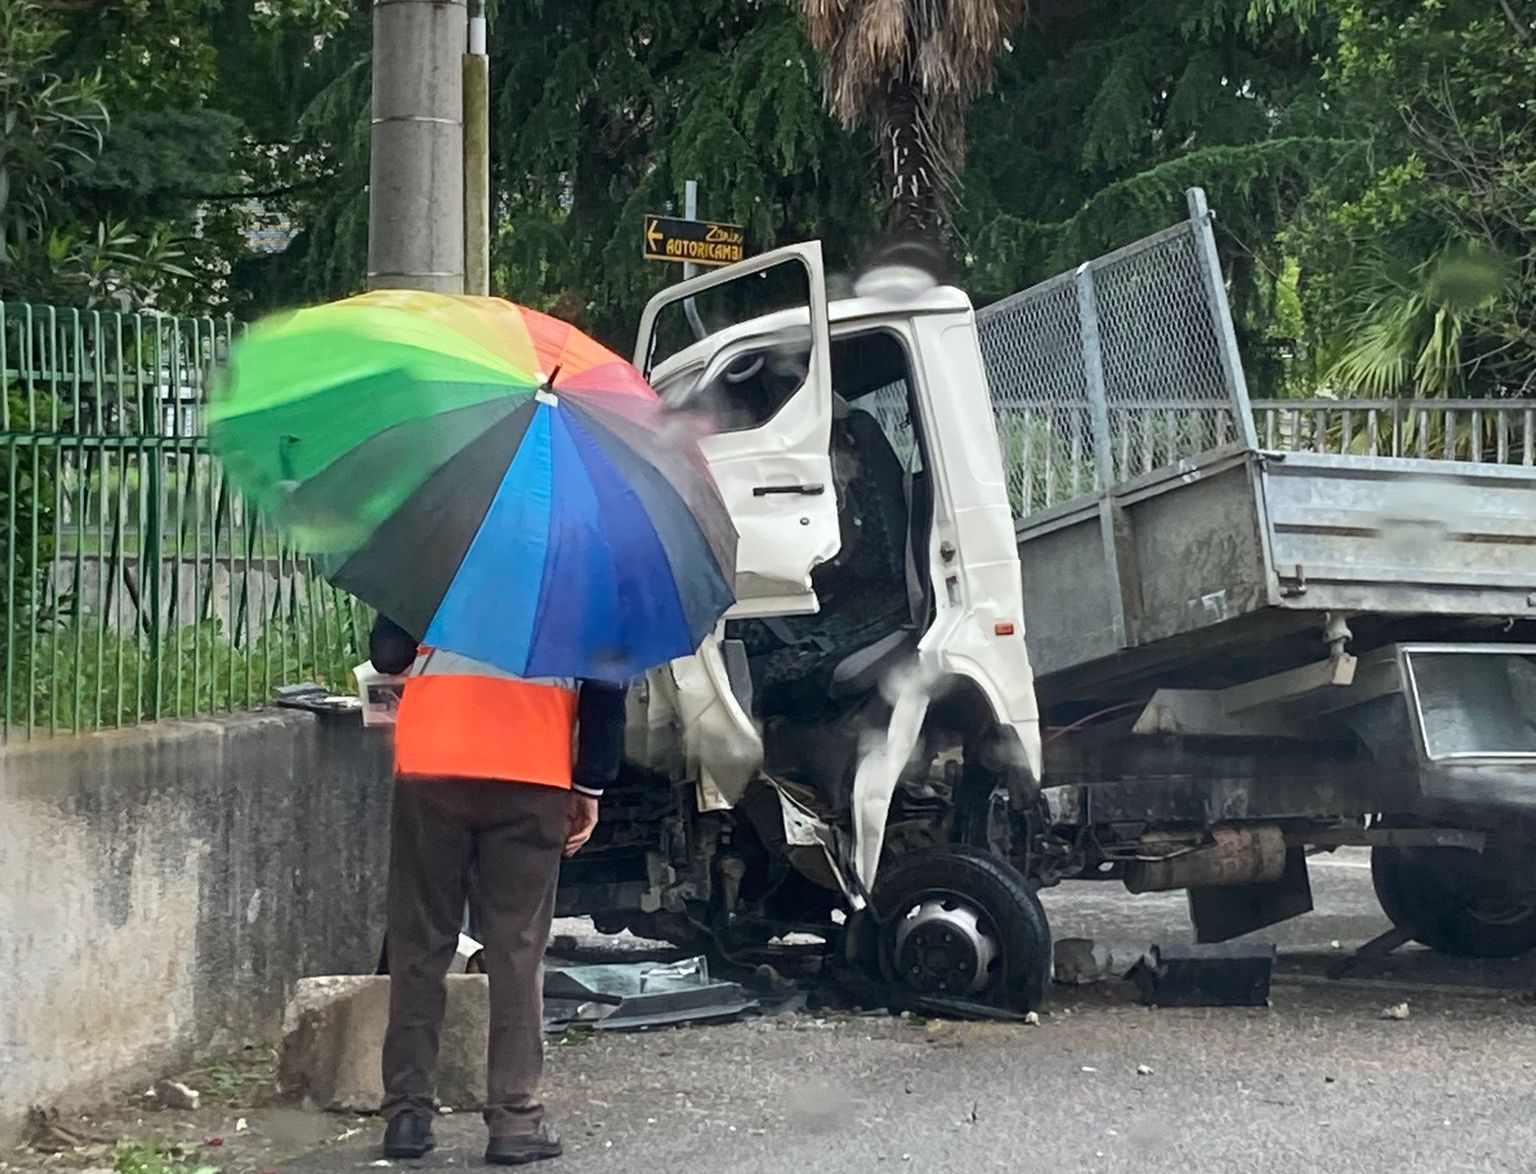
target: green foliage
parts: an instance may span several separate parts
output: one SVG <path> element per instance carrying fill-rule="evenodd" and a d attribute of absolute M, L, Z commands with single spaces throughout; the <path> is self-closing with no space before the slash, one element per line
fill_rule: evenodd
<path fill-rule="evenodd" d="M 0 581 L 0 635 L 9 647 L 20 631 L 32 627 L 45 571 L 52 563 L 56 545 L 57 490 L 53 459 L 44 457 L 36 446 L 0 445 L 0 573 L 6 577 Z M 48 424 L 38 402 L 9 387 L 4 389 L 3 415 L 0 419 L 0 430 L 31 431 Z"/>
<path fill-rule="evenodd" d="M 1527 0 L 1488 4 L 1459 0 L 1412 5 L 1401 0 L 1358 0 L 1340 7 L 1338 45 L 1325 69 L 1325 85 L 1341 116 L 1365 129 L 1370 166 L 1359 175 L 1333 178 L 1307 205 L 1285 238 L 1308 276 L 1301 291 L 1320 372 L 1336 393 L 1369 395 L 1528 394 L 1536 387 L 1536 126 L 1530 117 L 1530 79 L 1536 75 L 1536 7 Z"/>
<path fill-rule="evenodd" d="M 268 1045 L 247 1045 L 241 1052 L 204 1067 L 185 1074 L 183 1078 L 200 1092 L 204 1101 L 234 1107 L 251 1107 L 265 1103 L 278 1092 L 277 1071 L 279 1059 L 278 1049 Z"/>
<path fill-rule="evenodd" d="M 192 1147 L 144 1142 L 124 1142 L 119 1144 L 113 1156 L 113 1171 L 117 1174 L 221 1174 L 218 1166 L 196 1162 L 197 1153 Z"/>
<path fill-rule="evenodd" d="M 353 3 L 336 33 L 302 58 L 305 63 L 288 77 L 292 120 L 280 132 L 288 137 L 282 153 L 288 165 L 287 190 L 265 201 L 271 210 L 288 216 L 299 233 L 283 254 L 246 257 L 236 266 L 232 279 L 248 314 L 343 297 L 362 290 L 366 276 L 371 79 L 371 9 L 367 3 Z"/>
<path fill-rule="evenodd" d="M 1269 357 L 1287 341 L 1277 330 L 1274 308 L 1285 260 L 1274 239 L 1319 177 L 1352 167 L 1360 151 L 1356 132 L 1330 114 L 1320 93 L 1317 57 L 1329 45 L 1333 27 L 1314 0 L 1180 0 L 1156 6 L 1107 0 L 1085 5 L 1045 5 L 1001 63 L 995 93 L 978 101 L 970 119 L 965 211 L 958 220 L 969 244 L 971 292 L 981 301 L 999 297 L 1172 223 L 1186 214 L 1184 189 L 1202 185 L 1218 215 L 1218 240 L 1230 278 L 1240 339 L 1259 389 L 1280 379 Z"/>
<path fill-rule="evenodd" d="M 12 729 L 34 726 L 74 731 L 107 728 L 151 720 L 226 712 L 270 701 L 269 685 L 313 681 L 345 694 L 352 691 L 351 668 L 367 655 L 350 639 L 323 638 L 317 642 L 295 622 L 273 620 L 253 642 L 233 642 L 216 619 L 186 624 L 156 637 L 102 630 L 100 617 L 82 616 L 39 630 L 15 632 L 5 654 L 11 685 L 7 715 Z"/>
<path fill-rule="evenodd" d="M 0 143 L 0 242 L 9 250 L 41 237 L 48 226 L 50 209 L 80 163 L 91 161 L 101 149 L 108 119 L 100 97 L 102 88 L 99 77 L 65 79 L 49 69 L 64 29 L 44 19 L 42 8 L 28 0 L 5 0 L 0 6 Z"/>
<path fill-rule="evenodd" d="M 492 26 L 493 183 L 502 200 L 493 262 L 497 288 L 515 298 L 567 316 L 627 352 L 644 300 L 679 274 L 639 258 L 642 215 L 678 209 L 684 180 L 700 180 L 702 214 L 745 224 L 757 250 L 820 235 L 834 266 L 850 265 L 878 225 L 877 182 L 868 150 L 823 112 L 814 58 L 794 9 L 786 3 L 685 0 L 672 4 L 583 0 L 559 5 L 509 2 L 498 7 Z"/>
<path fill-rule="evenodd" d="M 4 150 L 0 157 L 0 298 L 94 305 L 106 301 L 201 313 L 236 307 L 246 295 L 229 281 L 234 264 L 248 252 L 243 233 L 265 214 L 258 201 L 324 180 L 312 165 L 313 149 L 294 134 L 299 106 L 308 96 L 314 60 L 352 12 L 347 0 L 90 0 L 46 6 L 31 0 L 0 0 L 0 122 L 4 128 Z"/>
<path fill-rule="evenodd" d="M 1536 148 L 1528 97 L 1535 64 L 1532 0 L 1168 0 L 1037 0 L 998 58 L 994 90 L 970 106 L 956 223 L 967 287 L 983 302 L 1177 220 L 1188 185 L 1207 188 L 1254 391 L 1517 393 L 1530 388 L 1536 316 Z M 74 0 L 67 6 L 0 0 L 0 95 L 6 127 L 0 166 L 0 224 L 8 262 L 0 271 L 0 295 L 92 302 L 125 297 L 172 309 L 260 311 L 355 293 L 366 277 L 371 4 L 364 0 Z M 885 220 L 881 154 L 826 114 L 822 69 L 793 0 L 491 0 L 495 289 L 573 320 L 624 351 L 645 298 L 679 273 L 639 260 L 641 215 L 677 210 L 684 180 L 700 180 L 704 214 L 746 223 L 755 249 L 819 236 L 837 270 L 856 266 Z M 243 232 L 280 217 L 299 230 L 286 254 L 251 254 Z"/>

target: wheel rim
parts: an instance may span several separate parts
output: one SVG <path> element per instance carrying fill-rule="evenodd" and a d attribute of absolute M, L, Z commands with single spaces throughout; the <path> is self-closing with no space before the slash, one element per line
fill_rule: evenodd
<path fill-rule="evenodd" d="M 1000 949 L 995 932 L 981 909 L 957 894 L 929 893 L 911 902 L 903 915 L 894 923 L 891 942 L 891 955 L 894 973 L 903 986 L 919 994 L 952 997 L 974 996 L 984 991 L 992 982 L 1000 962 Z"/>

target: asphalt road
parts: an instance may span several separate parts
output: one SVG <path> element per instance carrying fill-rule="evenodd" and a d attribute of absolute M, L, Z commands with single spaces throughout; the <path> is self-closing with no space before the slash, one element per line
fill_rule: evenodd
<path fill-rule="evenodd" d="M 1268 1010 L 1149 1010 L 1133 1005 L 1118 983 L 1061 990 L 1038 1027 L 797 1016 L 647 1035 L 601 1036 L 550 1050 L 546 1094 L 569 1147 L 558 1169 L 577 1172 L 814 1170 L 851 1173 L 883 1169 L 943 1172 L 1008 1171 L 1433 1171 L 1536 1170 L 1536 1009 L 1525 998 L 1536 986 L 1536 962 L 1469 967 L 1414 949 L 1343 984 L 1320 978 L 1328 961 L 1386 927 L 1373 901 L 1364 854 L 1345 852 L 1313 869 L 1317 911 L 1268 935 L 1282 946 L 1283 965 Z M 1117 886 L 1077 884 L 1045 894 L 1057 936 L 1139 943 L 1188 937 L 1182 897 L 1130 896 Z M 304 1154 L 283 1169 L 323 1174 L 376 1168 L 375 1126 Z M 478 1121 L 457 1115 L 441 1121 L 441 1149 L 426 1165 L 438 1169 L 477 1164 L 483 1139 Z M 1378 1012 L 1407 998 L 1407 1021 L 1383 1021 Z"/>

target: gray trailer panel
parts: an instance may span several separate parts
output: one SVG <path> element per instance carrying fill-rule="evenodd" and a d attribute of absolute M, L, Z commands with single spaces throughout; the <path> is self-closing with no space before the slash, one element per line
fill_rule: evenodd
<path fill-rule="evenodd" d="M 1037 673 L 1043 680 L 1134 649 L 1158 648 L 1157 658 L 1173 662 L 1220 652 L 1231 640 L 1312 627 L 1322 640 L 1322 613 L 1524 618 L 1536 616 L 1536 469 L 1380 458 L 1263 453 L 1231 449 L 1180 462 L 1100 495 L 1031 516 L 1018 525 L 1030 649 Z"/>

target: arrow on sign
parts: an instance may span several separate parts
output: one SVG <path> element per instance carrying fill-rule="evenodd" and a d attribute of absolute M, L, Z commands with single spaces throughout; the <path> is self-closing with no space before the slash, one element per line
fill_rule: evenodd
<path fill-rule="evenodd" d="M 656 219 L 651 219 L 648 223 L 646 233 L 646 240 L 649 247 L 654 251 L 659 243 L 665 235 L 660 231 L 659 223 Z"/>

